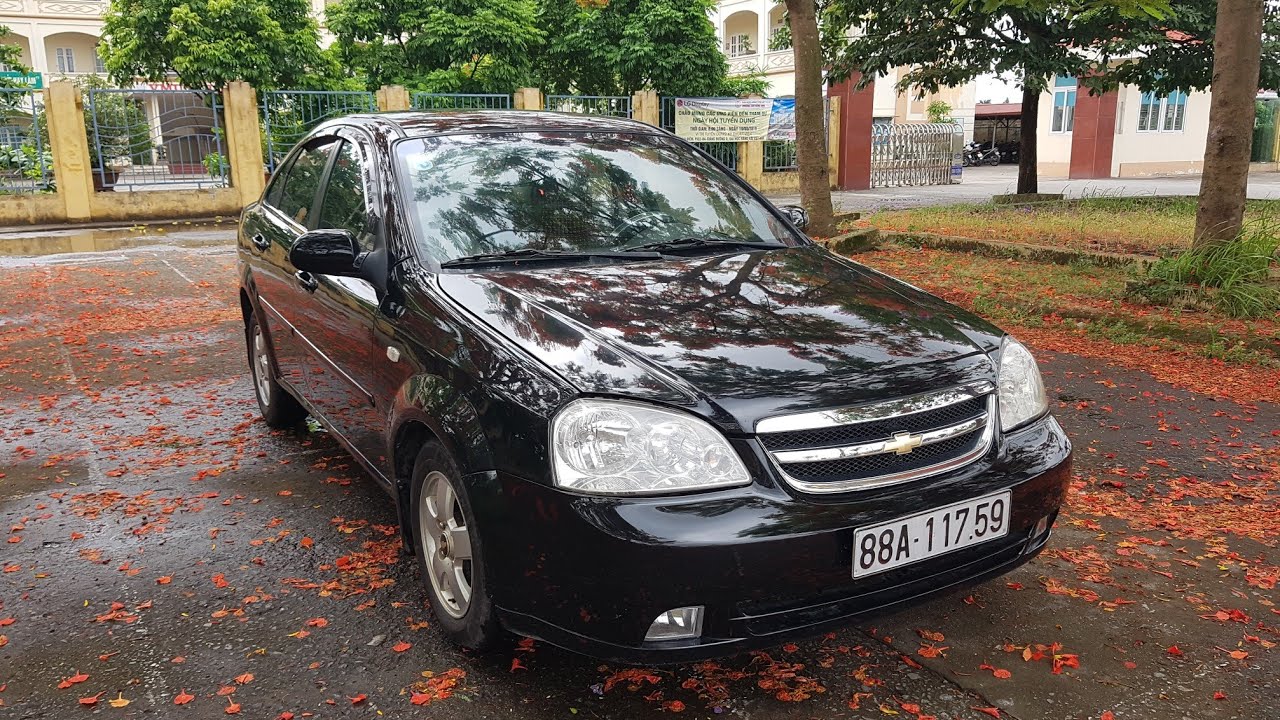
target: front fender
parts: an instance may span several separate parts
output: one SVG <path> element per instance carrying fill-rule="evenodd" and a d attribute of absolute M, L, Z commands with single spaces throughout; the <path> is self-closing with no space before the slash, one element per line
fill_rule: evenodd
<path fill-rule="evenodd" d="M 461 391 L 439 376 L 420 374 L 412 377 L 403 383 L 396 393 L 392 406 L 392 431 L 389 435 L 387 457 L 396 458 L 396 467 L 402 467 L 395 448 L 407 423 L 422 422 L 453 456 L 463 474 L 494 468 L 492 453 L 478 413 Z"/>

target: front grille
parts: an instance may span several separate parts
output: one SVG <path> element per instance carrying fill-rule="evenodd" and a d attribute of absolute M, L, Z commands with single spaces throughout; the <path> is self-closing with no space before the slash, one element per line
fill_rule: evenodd
<path fill-rule="evenodd" d="M 890 454 L 877 454 L 864 457 L 828 461 L 793 463 L 785 466 L 786 474 L 798 480 L 810 482 L 825 482 L 847 480 L 862 480 L 890 474 L 919 470 L 962 454 L 972 448 L 982 431 L 978 430 L 949 440 L 920 447 L 905 455 Z"/>
<path fill-rule="evenodd" d="M 982 384 L 872 404 L 763 420 L 757 426 L 757 435 L 791 486 L 806 492 L 829 493 L 859 490 L 913 480 L 964 466 L 982 456 L 991 444 L 995 409 L 993 384 Z"/>
<path fill-rule="evenodd" d="M 986 398 L 974 397 L 930 411 L 912 413 L 880 420 L 818 429 L 774 433 L 760 436 L 762 441 L 768 450 L 783 450 L 856 444 L 891 438 L 897 432 L 919 433 L 962 422 L 982 415 L 986 409 Z"/>

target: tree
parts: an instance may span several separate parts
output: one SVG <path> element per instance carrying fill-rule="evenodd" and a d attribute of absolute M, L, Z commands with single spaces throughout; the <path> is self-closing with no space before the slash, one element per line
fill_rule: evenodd
<path fill-rule="evenodd" d="M 532 80 L 532 57 L 544 39 L 538 24 L 535 0 L 424 0 L 408 3 L 397 0 L 340 0 L 327 9 L 328 28 L 335 33 L 337 53 L 343 62 L 364 77 L 370 89 L 386 84 L 398 84 L 417 89 L 440 92 L 510 92 Z"/>
<path fill-rule="evenodd" d="M 320 49 L 318 27 L 311 15 L 309 0 L 112 0 L 104 20 L 102 56 L 109 75 L 117 84 L 131 84 L 137 77 L 160 82 L 175 73 L 182 85 L 194 89 L 217 89 L 232 81 L 243 80 L 260 90 L 311 85 L 315 76 L 331 68 Z"/>
<path fill-rule="evenodd" d="M 0 25 L 0 66 L 5 66 L 15 71 L 26 72 L 27 68 L 21 62 L 22 49 L 19 45 L 6 44 L 1 42 L 12 33 L 7 26 Z M 8 78 L 0 77 L 0 88 L 17 86 L 17 84 Z"/>
<path fill-rule="evenodd" d="M 1218 4 L 1209 128 L 1196 219 L 1194 245 L 1198 247 L 1231 241 L 1239 236 L 1242 228 L 1259 77 L 1263 20 L 1263 0 L 1220 0 Z"/>
<path fill-rule="evenodd" d="M 648 88 L 662 95 L 685 96 L 709 96 L 736 93 L 744 89 L 764 89 L 758 83 L 747 88 L 729 84 L 727 65 L 708 14 L 715 6 L 715 0 L 540 0 L 540 25 L 558 30 L 551 34 L 538 59 L 540 85 L 549 91 L 607 95 L 626 94 Z"/>
<path fill-rule="evenodd" d="M 795 54 L 796 140 L 798 173 L 802 203 L 809 215 L 808 232 L 819 237 L 829 237 L 835 234 L 834 213 L 831 198 L 826 146 L 822 74 L 823 56 L 818 26 L 818 10 L 816 0 L 786 0 L 788 21 Z"/>

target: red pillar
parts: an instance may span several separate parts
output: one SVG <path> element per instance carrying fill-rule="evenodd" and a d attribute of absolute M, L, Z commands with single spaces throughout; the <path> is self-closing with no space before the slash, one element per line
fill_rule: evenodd
<path fill-rule="evenodd" d="M 839 168 L 837 176 L 837 188 L 843 190 L 865 190 L 870 188 L 871 172 L 872 129 L 874 110 L 874 82 L 859 91 L 853 87 L 861 78 L 861 74 L 855 72 L 851 77 L 841 82 L 828 84 L 828 97 L 840 97 Z"/>
<path fill-rule="evenodd" d="M 1112 156 L 1115 137 L 1118 97 L 1118 92 L 1109 92 L 1099 95 L 1089 94 L 1081 84 L 1077 93 L 1069 171 L 1069 179 L 1098 179 L 1111 177 Z"/>

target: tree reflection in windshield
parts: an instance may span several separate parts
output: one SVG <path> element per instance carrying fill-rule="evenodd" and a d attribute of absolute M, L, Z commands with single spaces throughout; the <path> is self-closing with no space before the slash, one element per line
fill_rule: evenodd
<path fill-rule="evenodd" d="M 796 243 L 778 219 L 721 170 L 672 139 L 658 135 L 603 133 L 525 133 L 462 135 L 406 140 L 398 146 L 398 155 L 409 184 L 420 244 L 438 260 L 528 248 L 569 251 L 601 250 L 685 237 L 716 236 L 759 242 Z"/>

